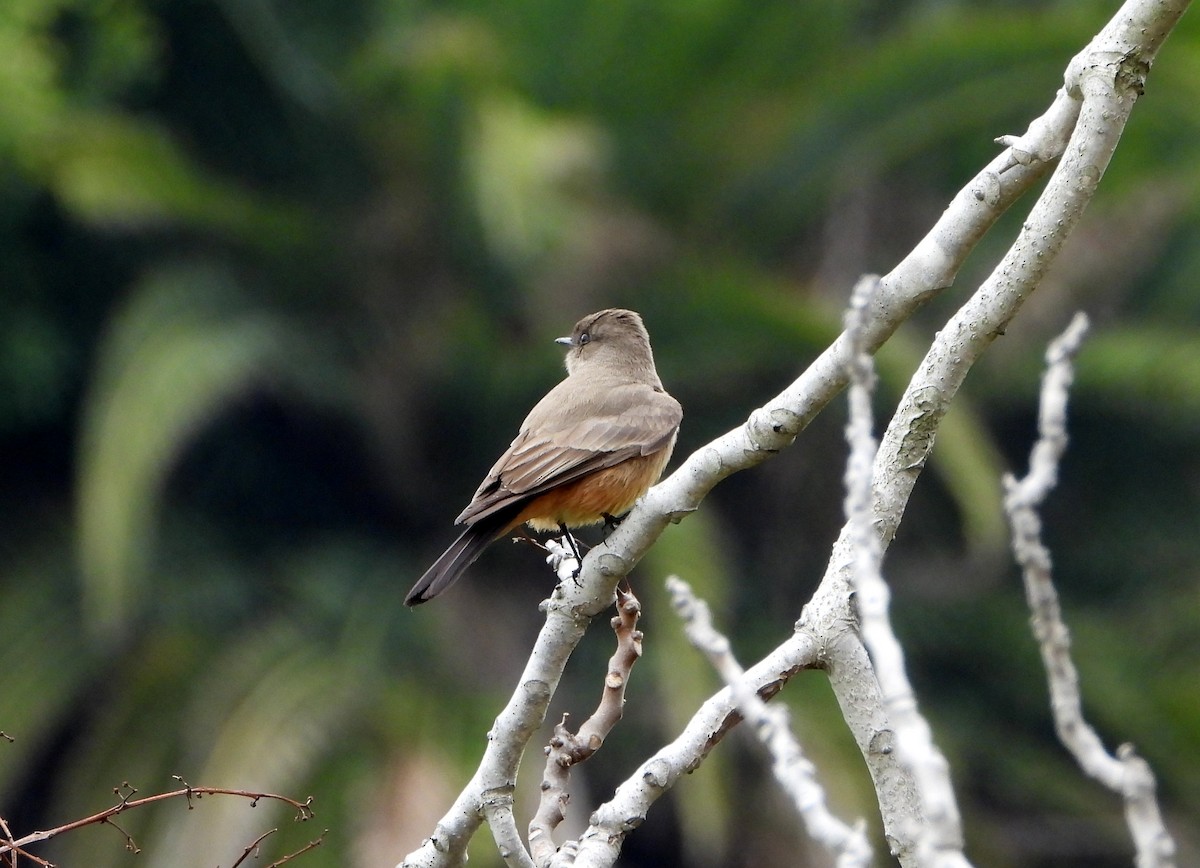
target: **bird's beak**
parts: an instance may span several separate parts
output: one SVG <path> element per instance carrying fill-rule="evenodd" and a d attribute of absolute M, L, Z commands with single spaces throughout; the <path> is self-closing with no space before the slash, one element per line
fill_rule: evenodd
<path fill-rule="evenodd" d="M 562 345 L 569 346 L 574 346 L 574 339 L 568 335 L 564 337 L 560 337 L 555 339 L 555 343 Z"/>

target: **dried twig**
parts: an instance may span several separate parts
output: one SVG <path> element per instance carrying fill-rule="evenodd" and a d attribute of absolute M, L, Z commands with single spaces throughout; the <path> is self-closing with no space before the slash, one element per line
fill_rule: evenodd
<path fill-rule="evenodd" d="M 3 816 L 0 816 L 0 830 L 3 834 L 4 842 L 10 846 L 9 850 L 5 855 L 4 863 L 7 868 L 16 868 L 16 860 L 18 855 L 26 855 L 25 851 L 21 850 L 15 846 L 10 828 Z"/>
<path fill-rule="evenodd" d="M 322 845 L 329 830 L 326 829 L 316 838 L 297 850 L 271 863 L 265 868 L 276 868 Z"/>
<path fill-rule="evenodd" d="M 569 796 L 567 791 L 572 767 L 590 758 L 598 749 L 623 715 L 624 695 L 633 666 L 641 656 L 643 635 L 637 626 L 640 615 L 640 603 L 632 592 L 617 588 L 617 614 L 610 622 L 617 638 L 617 647 L 609 662 L 601 699 L 594 713 L 582 725 L 574 735 L 566 728 L 567 714 L 555 727 L 554 735 L 545 751 L 547 758 L 541 789 L 542 793 L 539 808 L 529 827 L 530 850 L 534 863 L 539 866 L 550 865 L 559 851 L 552 838 L 553 830 L 563 821 Z"/>
<path fill-rule="evenodd" d="M 111 817 L 111 816 L 100 820 L 100 824 L 110 826 L 117 830 L 125 839 L 125 849 L 133 854 L 137 854 L 141 852 L 141 848 L 136 843 L 130 833 L 119 824 Z"/>
<path fill-rule="evenodd" d="M 1047 675 L 1057 734 L 1085 772 L 1124 798 L 1126 819 L 1136 847 L 1138 868 L 1173 868 L 1175 845 L 1163 822 L 1155 794 L 1155 778 L 1148 764 L 1136 754 L 1131 744 L 1120 745 L 1114 757 L 1106 751 L 1096 731 L 1083 719 L 1078 674 L 1070 655 L 1070 639 L 1053 582 L 1050 553 L 1041 540 L 1041 522 L 1037 510 L 1056 483 L 1059 463 L 1067 445 L 1066 412 L 1069 389 L 1073 379 L 1073 361 L 1088 327 L 1086 316 L 1078 313 L 1064 333 L 1049 346 L 1046 356 L 1047 366 L 1042 385 L 1039 415 L 1039 437 L 1032 450 L 1028 475 L 1019 481 L 1009 474 L 1005 478 L 1005 508 L 1011 524 L 1013 553 L 1022 570 L 1027 599 L 1032 613 L 1032 625 Z"/>
<path fill-rule="evenodd" d="M 84 818 L 47 830 L 34 832 L 15 840 L 8 833 L 8 826 L 4 825 L 5 838 L 0 841 L 0 855 L 18 854 L 33 858 L 26 850 L 29 845 L 39 843 L 86 826 L 104 823 L 113 826 L 125 835 L 127 848 L 138 853 L 136 845 L 131 837 L 112 820 L 123 812 L 170 799 L 185 798 L 191 807 L 193 799 L 199 799 L 206 795 L 226 795 L 250 799 L 252 808 L 262 799 L 282 802 L 296 809 L 296 821 L 307 821 L 313 817 L 311 796 L 303 802 L 278 794 L 217 787 L 196 787 L 189 785 L 180 776 L 172 776 L 186 785 L 181 789 L 134 799 L 138 789 L 126 782 L 112 789 L 118 799 L 117 803 L 104 810 Z"/>
<path fill-rule="evenodd" d="M 237 868 L 243 864 L 251 855 L 258 859 L 260 845 L 267 837 L 278 832 L 278 828 L 273 828 L 263 833 L 250 844 L 246 846 L 242 854 L 233 864 L 230 868 Z"/>

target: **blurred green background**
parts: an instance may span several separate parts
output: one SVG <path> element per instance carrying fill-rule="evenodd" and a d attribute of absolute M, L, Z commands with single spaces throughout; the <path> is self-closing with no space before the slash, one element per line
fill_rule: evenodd
<path fill-rule="evenodd" d="M 315 796 L 316 819 L 300 827 L 279 807 L 212 798 L 126 814 L 143 866 L 228 866 L 265 829 L 264 864 L 330 829 L 303 866 L 391 866 L 421 841 L 472 771 L 490 722 L 514 685 L 553 580 L 530 549 L 497 544 L 450 595 L 412 613 L 400 605 L 406 589 L 455 534 L 450 524 L 530 406 L 561 374 L 560 336 L 585 312 L 621 304 L 645 314 L 663 379 L 687 411 L 677 455 L 686 455 L 781 389 L 836 335 L 842 303 L 859 273 L 887 271 L 927 230 L 955 191 L 996 152 L 994 136 L 1019 132 L 1049 104 L 1066 64 L 1118 7 L 1115 2 L 803 2 L 771 0 L 461 0 L 4 0 L 0 27 L 0 730 L 0 811 L 18 835 L 102 809 L 123 780 L 148 793 L 189 782 Z M 1044 344 L 1081 308 L 1094 318 L 1071 407 L 1071 447 L 1045 519 L 1090 715 L 1109 747 L 1130 739 L 1158 771 L 1161 798 L 1187 864 L 1200 847 L 1200 290 L 1200 21 L 1192 15 L 1167 42 L 1096 200 L 1047 282 L 967 382 L 888 558 L 894 617 L 921 700 L 952 763 L 973 859 L 992 866 L 1121 866 L 1132 858 L 1117 799 L 1083 777 L 1053 739 L 1045 688 L 999 506 L 999 473 L 1026 467 Z M 841 520 L 842 406 L 821 416 L 789 452 L 720 486 L 697 515 L 670 531 L 635 573 L 647 637 L 624 721 L 595 761 L 577 771 L 569 832 L 717 686 L 683 642 L 660 585 L 675 570 L 703 591 L 747 664 L 783 638 L 814 588 Z M 824 865 L 770 780 L 760 753 L 740 732 L 659 805 L 626 845 L 625 866 Z M 800 675 L 783 695 L 840 815 L 866 817 L 884 854 L 868 781 L 822 676 Z M 894 400 L 933 333 L 1008 246 L 1027 199 L 985 240 L 958 280 L 880 352 L 881 414 Z M 549 715 L 582 720 L 597 700 L 612 635 L 598 622 L 573 660 Z M 114 829 L 86 828 L 40 852 L 63 865 L 133 865 Z M 520 809 L 535 798 L 540 751 L 529 751 Z M 500 864 L 485 831 L 472 846 L 472 865 Z"/>

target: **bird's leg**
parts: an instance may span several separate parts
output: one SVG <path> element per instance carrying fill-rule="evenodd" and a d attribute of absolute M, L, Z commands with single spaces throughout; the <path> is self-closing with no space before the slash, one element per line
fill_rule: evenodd
<path fill-rule="evenodd" d="M 559 522 L 559 530 L 564 536 L 576 560 L 576 567 L 571 577 L 577 580 L 582 568 L 582 557 L 577 542 L 564 523 Z"/>
<path fill-rule="evenodd" d="M 606 536 L 616 529 L 624 519 L 624 516 L 615 516 L 606 512 L 601 514 L 603 519 Z"/>

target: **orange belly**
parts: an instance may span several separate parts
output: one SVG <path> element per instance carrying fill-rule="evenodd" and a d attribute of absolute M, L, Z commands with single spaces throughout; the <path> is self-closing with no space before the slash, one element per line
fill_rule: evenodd
<path fill-rule="evenodd" d="M 525 522 L 536 531 L 557 530 L 561 524 L 571 528 L 597 524 L 603 521 L 605 515 L 619 516 L 631 509 L 634 504 L 659 478 L 671 454 L 673 444 L 651 455 L 629 459 L 613 467 L 601 470 L 546 492 L 528 503 L 508 527 L 509 531 Z"/>

